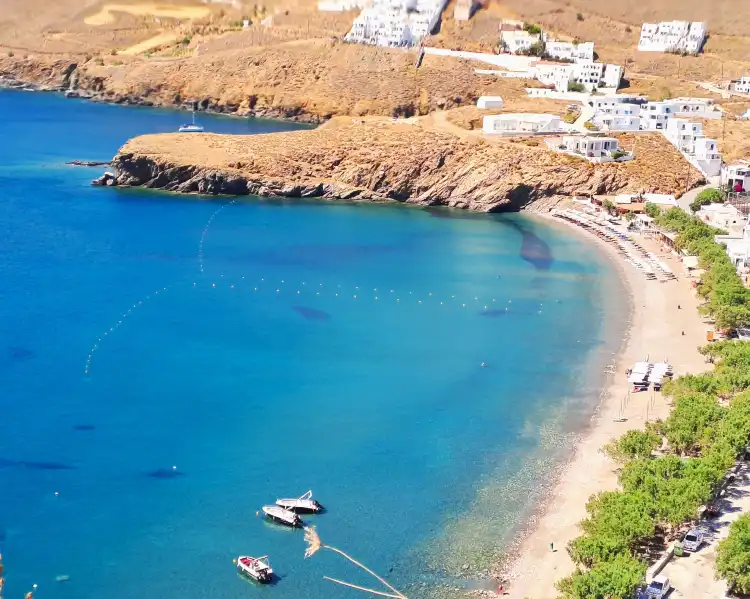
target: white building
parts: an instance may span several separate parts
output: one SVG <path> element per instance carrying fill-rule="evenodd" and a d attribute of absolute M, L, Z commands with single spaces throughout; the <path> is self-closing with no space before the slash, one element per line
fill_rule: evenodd
<path fill-rule="evenodd" d="M 485 116 L 483 119 L 483 133 L 488 134 L 517 135 L 551 133 L 558 133 L 562 131 L 560 117 L 548 114 L 534 114 L 511 113 L 507 114 Z"/>
<path fill-rule="evenodd" d="M 373 0 L 371 6 L 364 8 L 358 17 L 354 20 L 351 30 L 345 37 L 345 41 L 392 47 L 401 47 L 417 44 L 435 28 L 447 0 Z"/>
<path fill-rule="evenodd" d="M 623 95 L 605 95 L 603 96 L 591 96 L 588 103 L 596 112 L 602 112 L 607 114 L 611 114 L 622 104 L 636 105 L 640 108 L 641 105 L 646 103 L 646 98 L 641 96 Z"/>
<path fill-rule="evenodd" d="M 473 0 L 457 0 L 454 9 L 454 20 L 459 21 L 467 21 L 471 18 L 474 8 L 475 4 Z"/>
<path fill-rule="evenodd" d="M 750 266 L 750 223 L 744 227 L 741 235 L 718 235 L 714 237 L 715 242 L 726 245 L 726 253 L 738 271 L 742 270 Z"/>
<path fill-rule="evenodd" d="M 734 205 L 723 203 L 714 203 L 703 206 L 695 215 L 708 224 L 717 228 L 725 230 L 731 233 L 740 231 L 745 224 L 745 220 L 739 210 Z"/>
<path fill-rule="evenodd" d="M 545 43 L 545 51 L 550 58 L 557 59 L 567 60 L 575 62 L 585 61 L 594 62 L 594 42 L 589 42 L 577 43 L 552 40 Z"/>
<path fill-rule="evenodd" d="M 503 29 L 500 33 L 501 46 L 508 52 L 512 54 L 517 54 L 526 52 L 535 44 L 546 40 L 546 34 L 533 34 L 523 30 L 513 29 L 509 30 Z"/>
<path fill-rule="evenodd" d="M 641 114 L 641 129 L 650 131 L 664 130 L 670 117 L 675 116 L 673 105 L 664 101 L 657 102 L 648 102 L 642 107 Z"/>
<path fill-rule="evenodd" d="M 580 83 L 586 91 L 591 92 L 600 88 L 618 88 L 623 72 L 621 66 L 587 61 L 569 64 L 567 63 L 539 62 L 532 71 L 532 75 L 543 84 L 552 86 L 558 91 L 567 91 L 570 83 Z"/>
<path fill-rule="evenodd" d="M 606 131 L 638 131 L 640 128 L 640 105 L 627 103 L 617 103 L 610 107 L 607 104 L 603 110 L 595 112 L 592 122 L 600 129 Z"/>
<path fill-rule="evenodd" d="M 503 101 L 502 97 L 498 96 L 481 96 L 477 101 L 477 108 L 484 109 L 503 108 Z"/>
<path fill-rule="evenodd" d="M 722 118 L 722 111 L 714 104 L 713 100 L 704 98 L 688 98 L 680 97 L 664 101 L 672 106 L 675 116 L 682 117 L 705 118 L 715 119 Z"/>
<path fill-rule="evenodd" d="M 318 0 L 318 10 L 325 12 L 341 12 L 360 9 L 364 8 L 369 4 L 369 0 Z"/>
<path fill-rule="evenodd" d="M 700 51 L 707 36 L 706 24 L 702 22 L 672 21 L 657 23 L 643 23 L 638 47 L 638 51 L 657 52 L 668 52 L 696 54 Z"/>
<path fill-rule="evenodd" d="M 549 148 L 555 151 L 571 154 L 584 158 L 593 162 L 610 162 L 614 160 L 613 154 L 619 151 L 617 138 L 607 137 L 583 136 L 564 135 L 561 139 L 555 140 L 549 140 L 547 144 Z"/>
<path fill-rule="evenodd" d="M 670 118 L 662 131 L 667 139 L 697 168 L 707 176 L 715 176 L 720 174 L 721 166 L 721 157 L 718 151 L 716 140 L 705 137 L 701 123 L 693 122 L 678 118 Z"/>
<path fill-rule="evenodd" d="M 738 184 L 744 191 L 750 191 L 750 162 L 746 161 L 741 161 L 731 164 L 723 165 L 721 171 L 721 184 L 733 191 Z"/>
<path fill-rule="evenodd" d="M 739 79 L 732 81 L 730 84 L 730 90 L 734 91 L 739 93 L 750 94 L 750 76 L 744 76 Z"/>

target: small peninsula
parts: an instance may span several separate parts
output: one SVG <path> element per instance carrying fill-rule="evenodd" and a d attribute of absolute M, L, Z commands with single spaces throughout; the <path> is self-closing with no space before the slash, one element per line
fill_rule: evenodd
<path fill-rule="evenodd" d="M 636 159 L 630 162 L 593 165 L 583 159 L 551 152 L 536 139 L 484 141 L 434 130 L 418 119 L 367 121 L 343 119 L 313 130 L 247 136 L 158 134 L 135 137 L 123 146 L 113 160 L 117 185 L 144 187 L 184 193 L 302 197 L 380 201 L 392 200 L 411 204 L 455 207 L 484 212 L 513 211 L 559 196 L 604 194 L 622 191 L 680 194 L 685 191 L 687 171 L 691 184 L 701 177 L 660 134 L 620 135 L 622 145 L 635 148 Z"/>

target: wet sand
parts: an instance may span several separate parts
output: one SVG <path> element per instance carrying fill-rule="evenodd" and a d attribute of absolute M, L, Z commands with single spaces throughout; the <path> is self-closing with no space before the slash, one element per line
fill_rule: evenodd
<path fill-rule="evenodd" d="M 646 280 L 643 273 L 624 261 L 615 248 L 584 230 L 549 216 L 544 217 L 577 232 L 592 243 L 598 251 L 607 252 L 615 264 L 631 296 L 632 314 L 630 330 L 620 354 L 616 357 L 614 373 L 609 377 L 601 402 L 591 419 L 590 428 L 583 433 L 569 461 L 563 468 L 542 509 L 531 521 L 517 548 L 516 558 L 506 564 L 505 597 L 545 599 L 557 596 L 555 582 L 571 573 L 575 567 L 566 550 L 567 543 L 580 534 L 578 524 L 586 516 L 585 505 L 591 494 L 617 488 L 616 464 L 599 451 L 607 442 L 633 428 L 642 429 L 647 418 L 665 417 L 670 408 L 660 393 L 655 393 L 652 407 L 652 391 L 632 393 L 623 411 L 626 422 L 616 422 L 628 390 L 626 369 L 649 356 L 653 363 L 667 358 L 674 368 L 675 375 L 705 370 L 707 366 L 696 348 L 704 343 L 707 327 L 696 312 L 698 303 L 680 260 L 666 253 L 661 255 L 680 280 L 664 283 Z M 639 243 L 656 254 L 660 255 L 660 245 L 637 235 Z"/>

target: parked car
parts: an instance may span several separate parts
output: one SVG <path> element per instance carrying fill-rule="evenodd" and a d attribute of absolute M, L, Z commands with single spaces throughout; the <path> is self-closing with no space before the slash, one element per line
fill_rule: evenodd
<path fill-rule="evenodd" d="M 691 552 L 695 552 L 699 549 L 703 542 L 703 533 L 700 529 L 696 528 L 691 528 L 685 536 L 683 540 L 683 547 L 685 551 Z"/>
<path fill-rule="evenodd" d="M 663 575 L 657 575 L 651 581 L 646 589 L 646 597 L 649 599 L 661 599 L 665 597 L 671 589 L 669 579 Z"/>

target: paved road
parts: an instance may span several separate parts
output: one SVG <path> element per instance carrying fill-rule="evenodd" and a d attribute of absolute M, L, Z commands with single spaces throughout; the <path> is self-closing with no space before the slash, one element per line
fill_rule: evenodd
<path fill-rule="evenodd" d="M 740 516 L 750 510 L 750 463 L 741 463 L 740 470 L 734 483 L 729 486 L 725 497 L 719 502 L 722 512 L 719 517 L 705 524 L 706 542 L 697 552 L 674 558 L 665 568 L 662 573 L 669 578 L 674 589 L 669 597 L 696 599 L 721 599 L 726 596 L 727 586 L 725 580 L 715 580 L 716 550 L 719 542 L 728 535 L 730 524 Z"/>

